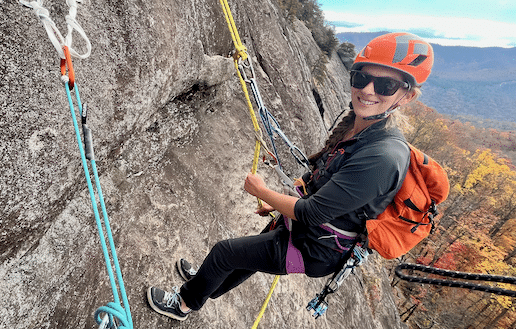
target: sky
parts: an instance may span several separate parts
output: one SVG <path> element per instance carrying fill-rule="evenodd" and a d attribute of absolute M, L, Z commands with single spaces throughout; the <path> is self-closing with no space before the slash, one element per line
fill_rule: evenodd
<path fill-rule="evenodd" d="M 516 0 L 407 0 L 319 0 L 320 6 L 324 13 L 326 21 L 335 27 L 336 32 L 372 32 L 387 31 L 391 32 L 404 31 L 416 34 L 430 42 L 447 46 L 451 45 L 481 47 L 516 47 Z"/>

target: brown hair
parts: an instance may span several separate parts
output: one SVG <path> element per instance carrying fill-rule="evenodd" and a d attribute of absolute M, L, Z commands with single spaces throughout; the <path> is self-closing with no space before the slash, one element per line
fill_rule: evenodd
<path fill-rule="evenodd" d="M 311 165 L 315 165 L 317 160 L 326 152 L 332 149 L 342 140 L 343 140 L 346 135 L 353 127 L 354 123 L 355 115 L 354 111 L 350 110 L 348 112 L 342 119 L 339 123 L 332 131 L 330 137 L 326 140 L 325 145 L 320 151 L 310 156 L 309 157 L 309 161 Z"/>

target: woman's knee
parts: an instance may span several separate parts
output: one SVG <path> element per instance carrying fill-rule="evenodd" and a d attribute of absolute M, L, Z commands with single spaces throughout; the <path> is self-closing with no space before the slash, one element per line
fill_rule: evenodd
<path fill-rule="evenodd" d="M 231 251 L 230 244 L 229 240 L 223 240 L 218 242 L 211 248 L 210 254 L 211 258 L 218 262 L 220 262 L 230 257 L 231 257 Z"/>

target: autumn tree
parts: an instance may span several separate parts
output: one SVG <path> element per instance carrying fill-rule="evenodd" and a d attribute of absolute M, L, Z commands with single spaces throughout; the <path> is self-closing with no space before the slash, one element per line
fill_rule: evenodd
<path fill-rule="evenodd" d="M 508 171 L 506 174 L 506 181 L 503 187 L 502 186 L 503 191 L 497 197 L 494 203 L 493 208 L 493 212 L 497 217 L 497 221 L 494 225 L 490 230 L 490 235 L 494 238 L 498 234 L 505 223 L 511 219 L 516 218 L 516 172 L 512 171 Z"/>
<path fill-rule="evenodd" d="M 406 111 L 413 129 L 405 134 L 408 141 L 438 161 L 447 171 L 450 183 L 450 196 L 439 208 L 441 216 L 437 232 L 426 239 L 409 253 L 408 260 L 466 272 L 515 276 L 516 272 L 513 266 L 516 256 L 516 170 L 509 159 L 514 149 L 515 133 L 501 133 L 493 130 L 474 127 L 470 124 L 449 119 L 420 103 L 415 103 Z M 474 291 L 432 286 L 420 286 L 397 281 L 393 286 L 404 291 L 405 296 L 420 296 L 418 300 L 429 312 L 424 312 L 422 306 L 415 307 L 414 301 L 407 298 L 400 308 L 400 313 L 411 314 L 408 321 L 426 328 L 436 325 L 453 328 L 516 328 L 516 306 L 512 304 L 512 299 Z M 449 309 L 461 317 L 450 317 Z M 428 291 L 426 295 L 419 294 L 423 289 Z"/>

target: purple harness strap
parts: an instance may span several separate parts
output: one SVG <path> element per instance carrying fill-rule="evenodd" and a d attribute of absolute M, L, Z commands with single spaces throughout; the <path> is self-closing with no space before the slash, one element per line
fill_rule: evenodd
<path fill-rule="evenodd" d="M 284 217 L 284 221 L 286 226 L 289 231 L 289 238 L 286 259 L 286 270 L 288 274 L 295 273 L 305 273 L 305 268 L 302 255 L 299 249 L 298 249 L 293 245 L 291 232 L 292 230 L 292 221 L 290 218 Z M 357 238 L 348 236 L 334 230 L 329 227 L 324 225 L 320 225 L 321 228 L 333 234 L 336 243 L 340 250 L 337 251 L 341 252 L 345 252 L 349 251 L 350 247 L 344 247 L 339 243 L 338 238 L 351 241 L 352 242 Z"/>
<path fill-rule="evenodd" d="M 288 274 L 295 273 L 305 273 L 305 268 L 302 256 L 300 250 L 295 247 L 292 242 L 291 229 L 292 231 L 291 222 L 291 218 L 284 217 L 285 224 L 289 232 L 289 237 L 287 253 L 286 258 L 286 270 Z"/>
<path fill-rule="evenodd" d="M 344 247 L 339 243 L 338 238 L 340 238 L 346 240 L 353 241 L 357 238 L 349 236 L 348 236 L 336 231 L 329 227 L 325 225 L 320 225 L 319 227 L 331 233 L 335 236 L 334 238 L 337 245 L 341 250 L 341 252 L 345 252 L 349 251 L 350 247 Z"/>

